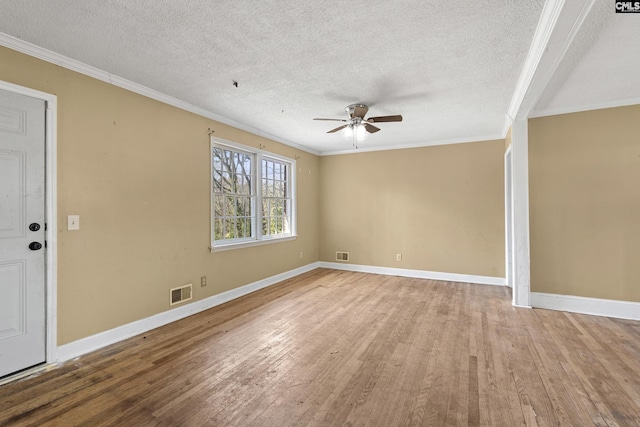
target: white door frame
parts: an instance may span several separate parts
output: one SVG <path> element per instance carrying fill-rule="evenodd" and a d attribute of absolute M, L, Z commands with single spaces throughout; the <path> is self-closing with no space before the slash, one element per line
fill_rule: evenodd
<path fill-rule="evenodd" d="M 46 262 L 45 281 L 46 303 L 46 343 L 45 363 L 51 364 L 56 362 L 57 339 L 57 182 L 56 178 L 57 158 L 57 96 L 47 93 L 24 87 L 0 80 L 0 89 L 18 94 L 27 96 L 45 101 L 45 221 L 47 225 L 45 233 L 45 238 L 47 242 L 45 264 Z"/>
<path fill-rule="evenodd" d="M 511 144 L 507 149 L 504 156 L 505 188 L 505 274 L 507 286 L 513 288 L 514 278 L 515 274 L 513 268 L 515 264 L 514 255 L 514 244 L 513 205 L 513 168 L 512 149 Z M 515 303 L 515 293 L 512 292 L 514 297 L 512 303 Z"/>
<path fill-rule="evenodd" d="M 513 306 L 530 308 L 530 271 L 529 198 L 529 189 L 528 172 L 529 168 L 528 151 L 528 119 L 513 119 L 512 126 L 512 156 L 512 184 L 513 232 L 512 236 L 513 242 Z"/>

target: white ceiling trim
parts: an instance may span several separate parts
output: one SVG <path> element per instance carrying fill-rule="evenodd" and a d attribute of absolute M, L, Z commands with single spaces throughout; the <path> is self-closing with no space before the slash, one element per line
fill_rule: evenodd
<path fill-rule="evenodd" d="M 561 12 L 564 4 L 564 0 L 547 0 L 544 5 L 540 20 L 536 29 L 533 40 L 515 89 L 507 114 L 507 122 L 510 123 L 517 117 L 527 93 L 529 90 L 538 67 L 547 47 L 548 42 L 554 29 Z"/>
<path fill-rule="evenodd" d="M 544 6 L 539 24 L 536 30 L 532 44 L 508 111 L 508 115 L 513 119 L 518 118 L 527 118 L 541 97 L 584 22 L 596 0 L 548 0 Z"/>
<path fill-rule="evenodd" d="M 433 146 L 468 143 L 481 142 L 495 140 L 504 139 L 506 134 L 500 134 L 478 135 L 474 137 L 469 137 L 462 139 L 451 139 L 431 141 L 423 143 L 413 144 L 408 144 L 388 146 L 362 147 L 362 145 L 357 149 L 344 150 L 324 151 L 319 154 L 321 156 L 326 156 L 348 154 L 354 154 L 366 152 L 385 151 L 400 149 L 404 149 L 419 148 Z M 359 143 L 365 145 L 367 141 L 362 141 Z"/>
<path fill-rule="evenodd" d="M 502 138 L 506 138 L 507 134 L 508 134 L 509 130 L 512 126 L 513 120 L 509 115 L 506 115 L 506 118 L 502 133 Z"/>
<path fill-rule="evenodd" d="M 65 68 L 141 95 L 181 109 L 219 122 L 233 127 L 292 147 L 312 154 L 319 155 L 317 151 L 278 137 L 218 115 L 196 106 L 139 84 L 59 54 L 1 32 L 0 33 L 0 45 Z"/>
<path fill-rule="evenodd" d="M 611 108 L 622 107 L 634 105 L 640 105 L 640 97 L 635 97 L 626 99 L 607 102 L 561 108 L 553 109 L 539 110 L 534 112 L 529 115 L 530 118 L 535 118 L 566 114 Z"/>

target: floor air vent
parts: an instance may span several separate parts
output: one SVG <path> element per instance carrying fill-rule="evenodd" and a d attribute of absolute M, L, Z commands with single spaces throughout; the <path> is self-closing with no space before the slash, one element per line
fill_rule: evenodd
<path fill-rule="evenodd" d="M 171 289 L 170 292 L 170 305 L 174 305 L 182 302 L 187 301 L 192 299 L 192 283 L 184 286 Z"/>
<path fill-rule="evenodd" d="M 347 252 L 336 252 L 336 261 L 349 261 L 349 253 Z"/>

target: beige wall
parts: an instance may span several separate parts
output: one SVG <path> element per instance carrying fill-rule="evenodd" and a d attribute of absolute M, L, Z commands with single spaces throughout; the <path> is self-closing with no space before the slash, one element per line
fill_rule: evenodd
<path fill-rule="evenodd" d="M 193 282 L 195 299 L 202 299 L 318 260 L 318 177 L 319 159 L 315 156 L 215 122 L 5 48 L 0 48 L 0 80 L 58 95 L 58 344 L 63 344 L 167 310 L 170 288 Z M 291 157 L 298 156 L 298 239 L 292 241 L 210 254 L 209 138 L 208 127 L 215 130 L 216 136 L 251 146 L 265 145 L 268 151 Z M 81 215 L 81 231 L 66 231 L 66 217 L 69 213 Z M 199 284 L 202 274 L 208 277 L 208 286 L 202 289 Z M 301 250 L 305 259 L 298 258 Z"/>
<path fill-rule="evenodd" d="M 353 263 L 487 276 L 504 277 L 503 190 L 503 140 L 320 158 L 127 91 L 58 66 L 0 47 L 0 80 L 58 95 L 58 345 L 66 343 L 168 310 L 168 289 L 193 282 L 195 301 L 319 260 L 333 261 L 335 250 L 350 250 Z M 214 129 L 216 136 L 290 157 L 298 157 L 298 238 L 293 241 L 210 254 L 209 247 L 209 128 Z M 66 231 L 66 215 L 81 215 L 81 231 Z M 208 287 L 198 286 L 201 275 L 207 275 Z M 396 252 L 404 255 L 401 262 L 394 261 Z"/>
<path fill-rule="evenodd" d="M 335 251 L 349 251 L 351 263 L 358 264 L 498 277 L 504 277 L 504 189 L 503 172 L 504 140 L 322 157 L 320 161 L 321 183 L 321 227 L 320 256 L 322 261 L 335 261 Z M 402 261 L 396 261 L 396 253 L 402 253 Z"/>
<path fill-rule="evenodd" d="M 531 275 L 532 291 L 640 302 L 640 105 L 533 119 L 529 121 Z"/>

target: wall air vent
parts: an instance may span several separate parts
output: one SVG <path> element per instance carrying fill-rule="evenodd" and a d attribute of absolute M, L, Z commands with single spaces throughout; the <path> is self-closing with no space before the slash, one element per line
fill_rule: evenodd
<path fill-rule="evenodd" d="M 192 299 L 192 284 L 188 284 L 177 288 L 170 289 L 170 305 L 174 305 L 182 302 L 187 301 Z"/>
<path fill-rule="evenodd" d="M 349 261 L 349 252 L 336 252 L 336 261 L 340 261 L 347 262 Z"/>

